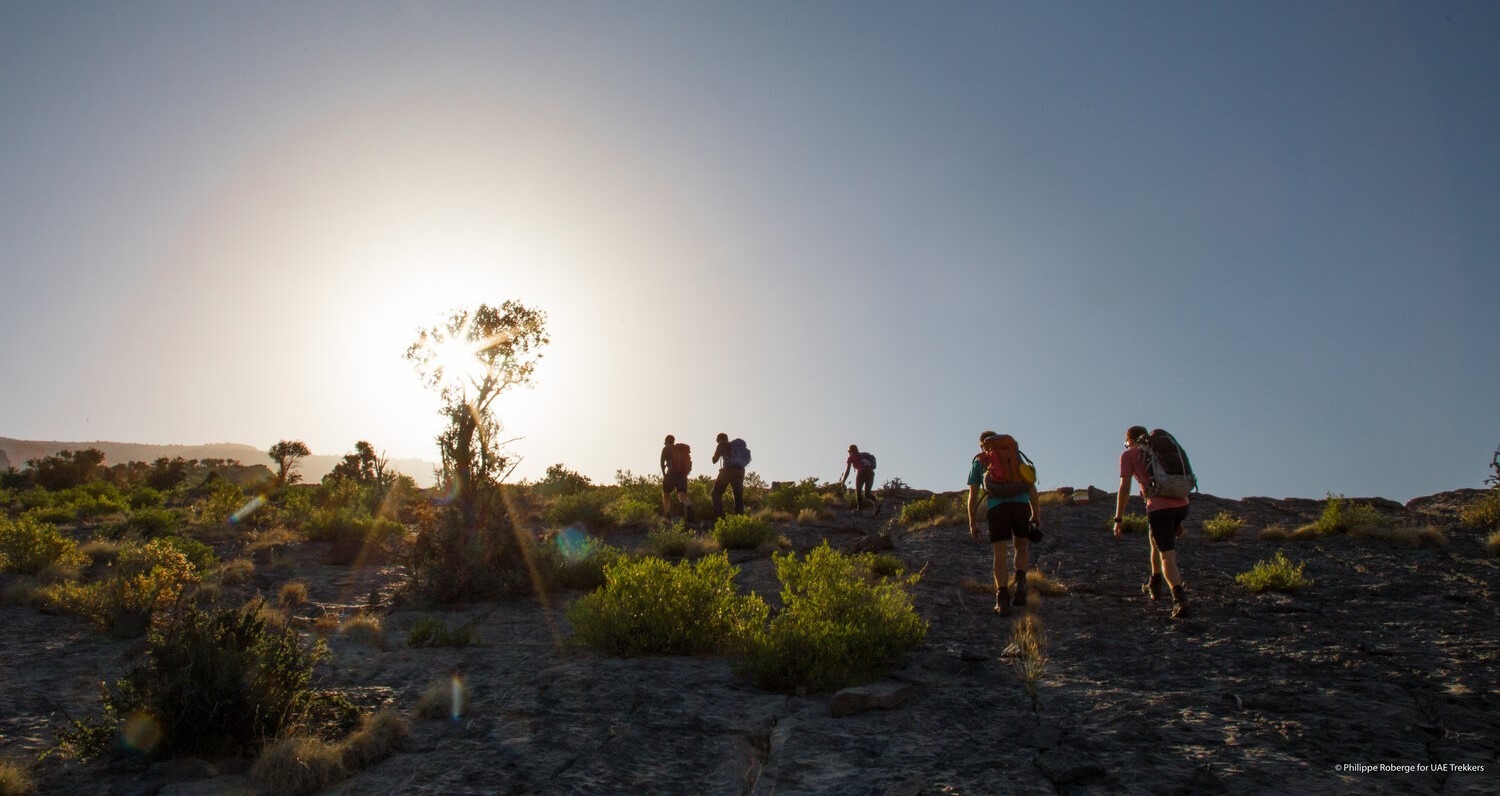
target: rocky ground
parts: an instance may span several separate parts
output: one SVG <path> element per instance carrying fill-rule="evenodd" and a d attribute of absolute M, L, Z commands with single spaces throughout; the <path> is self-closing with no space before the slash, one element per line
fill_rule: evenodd
<path fill-rule="evenodd" d="M 1402 505 L 1379 503 L 1397 523 L 1441 527 L 1450 542 L 1427 550 L 1343 536 L 1304 541 L 1262 541 L 1258 531 L 1275 524 L 1295 527 L 1318 516 L 1318 501 L 1198 498 L 1179 553 L 1195 612 L 1175 621 L 1139 593 L 1146 570 L 1146 540 L 1137 534 L 1118 541 L 1103 527 L 1113 501 L 1049 509 L 1034 568 L 1065 587 L 1065 593 L 1034 597 L 1027 611 L 1045 627 L 1047 662 L 1033 695 L 1024 685 L 1011 642 L 1012 622 L 991 613 L 988 550 L 955 524 L 909 531 L 891 518 L 849 517 L 782 530 L 797 549 L 825 540 L 842 549 L 885 536 L 912 570 L 922 570 L 915 606 L 932 625 L 926 642 L 882 682 L 849 693 L 788 696 L 765 693 L 736 678 L 724 659 L 674 657 L 600 659 L 570 646 L 564 608 L 577 594 L 471 606 L 441 614 L 451 623 L 474 619 L 486 645 L 467 649 L 410 649 L 404 631 L 428 612 L 396 611 L 386 615 L 387 649 L 332 637 L 333 659 L 321 669 L 325 686 L 344 689 L 362 704 L 410 710 L 430 684 L 460 679 L 470 705 L 457 719 L 413 720 L 413 735 L 398 754 L 327 791 L 336 794 L 647 793 L 773 794 L 1206 793 L 1500 793 L 1500 614 L 1495 600 L 1500 560 L 1486 554 L 1479 533 L 1457 527 L 1456 512 L 1473 494 L 1448 493 Z M 5 606 L 0 618 L 0 756 L 30 756 L 48 746 L 65 713 L 81 714 L 97 704 L 97 681 L 119 677 L 137 645 L 101 636 L 76 620 Z M 241 761 L 203 761 L 151 766 L 117 761 L 86 766 L 49 762 L 38 769 L 42 792 L 93 794 L 255 793 Z M 309 543 L 262 569 L 262 578 L 306 580 L 315 613 L 382 599 L 402 576 L 397 567 L 320 565 L 321 547 Z M 1251 594 L 1233 576 L 1279 550 L 1304 564 L 1315 584 L 1293 595 Z M 777 586 L 769 557 L 738 554 L 743 586 L 772 598 Z M 1200 522 L 1226 509 L 1249 521 L 1232 541 L 1209 541 Z M 640 536 L 621 532 L 608 541 L 629 548 Z"/>

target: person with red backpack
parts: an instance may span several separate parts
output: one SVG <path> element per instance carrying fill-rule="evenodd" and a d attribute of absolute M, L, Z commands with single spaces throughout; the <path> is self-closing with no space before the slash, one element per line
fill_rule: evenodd
<path fill-rule="evenodd" d="M 1167 481 L 1180 481 L 1185 478 L 1189 484 L 1195 484 L 1186 455 L 1170 434 L 1161 430 L 1150 432 L 1143 426 L 1136 425 L 1127 430 L 1124 443 L 1126 449 L 1120 457 L 1120 480 L 1112 531 L 1117 538 L 1122 536 L 1124 512 L 1129 499 L 1132 479 L 1139 482 L 1146 502 L 1150 544 L 1150 576 L 1141 588 L 1153 602 L 1160 602 L 1165 587 L 1169 587 L 1174 603 L 1171 616 L 1177 618 L 1187 616 L 1188 608 L 1182 577 L 1176 560 L 1175 539 L 1183 533 L 1183 523 L 1189 511 L 1189 501 L 1185 494 L 1193 487 L 1182 489 L 1179 484 L 1166 485 Z M 1170 467 L 1162 459 L 1175 459 L 1176 463 Z M 1154 451 L 1155 444 L 1164 448 L 1160 453 Z"/>
<path fill-rule="evenodd" d="M 859 451 L 857 445 L 851 444 L 848 449 L 848 456 L 846 460 L 846 468 L 840 480 L 841 486 L 846 484 L 851 468 L 856 472 L 855 497 L 855 512 L 861 512 L 867 497 L 874 507 L 873 517 L 879 515 L 882 503 L 876 500 L 873 494 L 873 485 L 875 477 L 876 460 L 872 453 Z"/>
<path fill-rule="evenodd" d="M 1027 597 L 1026 575 L 1029 564 L 1029 545 L 1041 539 L 1041 520 L 1040 503 L 1035 483 L 1035 468 L 1019 449 L 1013 437 L 986 430 L 979 436 L 981 451 L 973 458 L 968 479 L 968 497 L 967 504 L 970 536 L 976 540 L 980 539 L 977 510 L 981 493 L 986 495 L 986 518 L 993 557 L 993 574 L 996 593 L 995 613 L 1008 617 L 1012 605 L 1024 608 Z M 1015 589 L 1013 594 L 1008 590 L 1005 569 L 1007 547 L 1014 544 Z"/>
<path fill-rule="evenodd" d="M 690 448 L 686 443 L 676 443 L 674 435 L 666 435 L 660 459 L 662 478 L 662 496 L 663 514 L 670 518 L 672 513 L 669 499 L 674 491 L 682 507 L 684 522 L 688 521 L 690 512 L 690 501 L 688 487 L 688 479 L 692 468 Z"/>

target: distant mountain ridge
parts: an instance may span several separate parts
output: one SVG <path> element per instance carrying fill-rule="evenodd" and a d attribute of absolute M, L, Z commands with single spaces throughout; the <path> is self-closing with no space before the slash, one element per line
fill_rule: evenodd
<path fill-rule="evenodd" d="M 159 458 L 210 459 L 234 459 L 246 465 L 261 464 L 274 469 L 274 464 L 265 450 L 239 443 L 214 443 L 194 445 L 172 445 L 95 441 L 46 441 L 24 440 L 0 437 L 0 471 L 9 467 L 24 468 L 27 461 L 53 455 L 63 450 L 99 449 L 105 456 L 105 466 L 134 461 L 151 462 Z M 305 482 L 316 483 L 343 459 L 344 453 L 336 455 L 312 455 L 300 460 L 297 469 Z M 390 459 L 389 466 L 397 472 L 411 476 L 420 486 L 427 487 L 434 483 L 434 464 L 421 459 Z"/>

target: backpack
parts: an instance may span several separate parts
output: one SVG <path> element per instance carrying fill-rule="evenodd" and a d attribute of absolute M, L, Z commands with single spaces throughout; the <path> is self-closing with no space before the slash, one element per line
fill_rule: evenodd
<path fill-rule="evenodd" d="M 1146 497 L 1184 498 L 1197 489 L 1197 481 L 1186 452 L 1169 432 L 1158 428 L 1149 433 L 1142 448 L 1145 466 L 1150 479 L 1143 490 Z"/>
<path fill-rule="evenodd" d="M 1009 435 L 998 435 L 983 442 L 983 450 L 976 458 L 986 465 L 984 489 L 990 496 L 998 498 L 1013 497 L 1028 493 L 1034 488 L 1036 481 L 1036 469 L 1030 458 L 1020 451 L 1014 438 Z"/>
<path fill-rule="evenodd" d="M 674 443 L 669 454 L 668 468 L 671 473 L 676 474 L 686 475 L 691 473 L 692 465 L 690 446 L 685 443 Z"/>
<path fill-rule="evenodd" d="M 725 466 L 738 467 L 747 467 L 751 461 L 751 452 L 743 439 L 737 438 L 729 442 L 729 449 L 724 458 Z"/>
<path fill-rule="evenodd" d="M 868 452 L 861 452 L 858 454 L 859 464 L 859 468 L 862 472 L 867 470 L 872 471 L 876 469 L 876 457 L 872 454 Z"/>

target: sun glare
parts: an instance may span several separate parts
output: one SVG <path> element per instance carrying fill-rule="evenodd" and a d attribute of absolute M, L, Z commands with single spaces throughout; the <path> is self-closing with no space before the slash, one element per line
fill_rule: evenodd
<path fill-rule="evenodd" d="M 434 349 L 435 363 L 442 371 L 444 383 L 458 386 L 466 390 L 472 390 L 484 378 L 485 368 L 478 355 L 479 349 L 475 342 L 468 340 L 468 328 L 466 327 L 437 344 Z"/>

